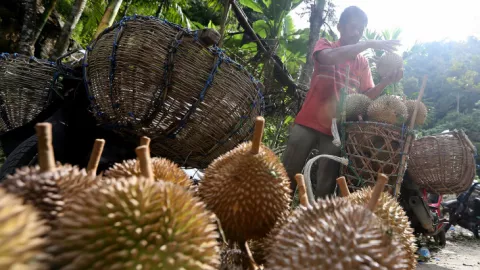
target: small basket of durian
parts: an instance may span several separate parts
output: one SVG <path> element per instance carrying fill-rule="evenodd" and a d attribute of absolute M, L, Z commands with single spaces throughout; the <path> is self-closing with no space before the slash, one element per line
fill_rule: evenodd
<path fill-rule="evenodd" d="M 426 76 L 417 100 L 407 100 L 391 95 L 383 95 L 373 100 L 363 94 L 351 94 L 344 97 L 344 101 L 341 106 L 342 112 L 340 134 L 341 132 L 342 155 L 349 160 L 349 164 L 341 166 L 341 174 L 345 175 L 350 190 L 356 190 L 364 186 L 374 186 L 378 172 L 386 174 L 389 179 L 387 186 L 391 193 L 398 194 L 406 168 L 409 153 L 414 137 L 414 127 L 424 124 L 427 114 L 427 108 L 421 101 L 426 81 Z"/>

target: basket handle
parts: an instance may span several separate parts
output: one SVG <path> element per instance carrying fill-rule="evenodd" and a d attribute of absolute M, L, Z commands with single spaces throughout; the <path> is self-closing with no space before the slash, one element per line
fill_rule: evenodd
<path fill-rule="evenodd" d="M 475 155 L 477 155 L 477 150 L 475 146 L 468 137 L 466 133 L 465 133 L 463 129 L 461 129 L 459 133 L 462 139 L 466 142 L 468 146 Z"/>

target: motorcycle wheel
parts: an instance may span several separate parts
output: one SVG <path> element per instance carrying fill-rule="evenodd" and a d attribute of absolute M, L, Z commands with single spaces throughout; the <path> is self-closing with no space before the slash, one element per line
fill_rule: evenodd
<path fill-rule="evenodd" d="M 31 166 L 37 164 L 37 144 L 38 140 L 36 135 L 33 135 L 15 148 L 13 152 L 8 156 L 3 165 L 0 169 L 0 181 L 4 179 L 7 175 L 14 174 L 17 168 L 25 166 Z"/>
<path fill-rule="evenodd" d="M 480 239 L 480 233 L 479 235 L 480 230 L 479 229 L 475 229 L 473 232 L 474 235 L 476 239 Z"/>

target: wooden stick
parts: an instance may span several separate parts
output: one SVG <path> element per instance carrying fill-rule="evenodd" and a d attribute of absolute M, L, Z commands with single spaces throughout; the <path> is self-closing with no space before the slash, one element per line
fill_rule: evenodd
<path fill-rule="evenodd" d="M 45 172 L 54 171 L 56 167 L 55 162 L 54 152 L 52 144 L 52 125 L 47 122 L 43 123 L 39 123 L 35 125 L 36 130 L 36 134 L 38 138 L 38 157 L 40 169 L 41 172 Z"/>
<path fill-rule="evenodd" d="M 309 207 L 310 206 L 306 190 L 305 182 L 303 174 L 296 174 L 295 177 L 299 193 L 300 204 L 305 207 Z"/>
<path fill-rule="evenodd" d="M 385 174 L 379 173 L 377 177 L 377 181 L 372 192 L 372 195 L 370 200 L 367 205 L 367 207 L 370 211 L 374 211 L 376 207 L 378 201 L 383 191 L 384 187 L 388 180 L 388 178 Z"/>
<path fill-rule="evenodd" d="M 224 8 L 222 16 L 220 32 L 221 37 L 219 42 L 218 47 L 222 47 L 223 45 L 223 41 L 225 36 L 226 24 L 231 8 L 231 4 L 229 0 L 224 0 Z"/>
<path fill-rule="evenodd" d="M 154 179 L 153 169 L 152 165 L 151 160 L 149 149 L 147 146 L 143 145 L 136 148 L 136 152 L 140 165 L 141 175 L 152 180 Z"/>
<path fill-rule="evenodd" d="M 105 139 L 96 139 L 93 148 L 87 167 L 87 173 L 92 176 L 95 176 L 97 172 L 98 167 L 104 147 L 105 143 Z"/>
<path fill-rule="evenodd" d="M 419 95 L 415 104 L 415 106 L 413 114 L 411 120 L 409 124 L 409 128 L 411 131 L 414 127 L 418 110 L 419 104 L 421 101 L 425 90 L 427 78 L 427 75 L 424 75 L 423 79 L 422 84 Z"/>
<path fill-rule="evenodd" d="M 144 146 L 144 145 L 148 147 L 150 146 L 151 139 L 150 138 L 146 136 L 142 136 L 140 139 L 140 146 Z"/>
<path fill-rule="evenodd" d="M 336 180 L 341 192 L 342 197 L 346 197 L 350 195 L 350 193 L 347 185 L 346 180 L 344 176 L 342 176 L 336 179 Z"/>
<path fill-rule="evenodd" d="M 254 132 L 252 142 L 251 154 L 255 154 L 254 155 L 259 153 L 262 140 L 263 136 L 264 127 L 265 121 L 263 117 L 262 116 L 258 116 L 256 119 Z"/>

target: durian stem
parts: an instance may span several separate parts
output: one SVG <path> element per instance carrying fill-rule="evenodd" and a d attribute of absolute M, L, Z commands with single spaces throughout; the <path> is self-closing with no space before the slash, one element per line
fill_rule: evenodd
<path fill-rule="evenodd" d="M 249 261 L 249 270 L 258 270 L 259 268 L 257 264 L 254 259 L 247 242 L 245 240 L 244 244 L 240 245 L 241 250 L 243 250 L 247 256 Z"/>
<path fill-rule="evenodd" d="M 98 167 L 104 147 L 105 143 L 105 139 L 96 139 L 94 144 L 90 158 L 87 167 L 87 173 L 92 176 L 95 176 L 97 172 Z"/>
<path fill-rule="evenodd" d="M 252 142 L 251 154 L 255 155 L 259 153 L 262 140 L 263 136 L 264 126 L 265 121 L 263 117 L 262 116 L 258 116 L 256 119 L 254 132 Z"/>
<path fill-rule="evenodd" d="M 350 193 L 347 185 L 346 180 L 344 176 L 342 176 L 336 179 L 336 180 L 341 192 L 342 197 L 346 197 L 350 195 Z"/>
<path fill-rule="evenodd" d="M 383 192 L 385 186 L 388 180 L 388 178 L 385 174 L 379 173 L 377 177 L 377 180 L 373 190 L 371 198 L 367 205 L 368 209 L 373 212 L 375 209 L 382 192 Z"/>
<path fill-rule="evenodd" d="M 151 140 L 150 138 L 146 136 L 142 136 L 140 139 L 140 146 L 148 146 L 149 148 Z"/>
<path fill-rule="evenodd" d="M 296 174 L 295 177 L 299 193 L 300 204 L 305 207 L 309 207 L 310 205 L 308 201 L 308 199 L 306 189 L 305 182 L 303 174 Z"/>
<path fill-rule="evenodd" d="M 52 125 L 47 122 L 44 123 L 40 123 L 36 124 L 36 134 L 38 138 L 38 157 L 40 169 L 41 172 L 55 171 L 55 163 L 54 152 L 52 144 Z"/>
<path fill-rule="evenodd" d="M 136 148 L 136 152 L 140 165 L 141 175 L 152 180 L 154 179 L 154 177 L 151 159 L 149 149 L 149 147 L 144 145 Z"/>

